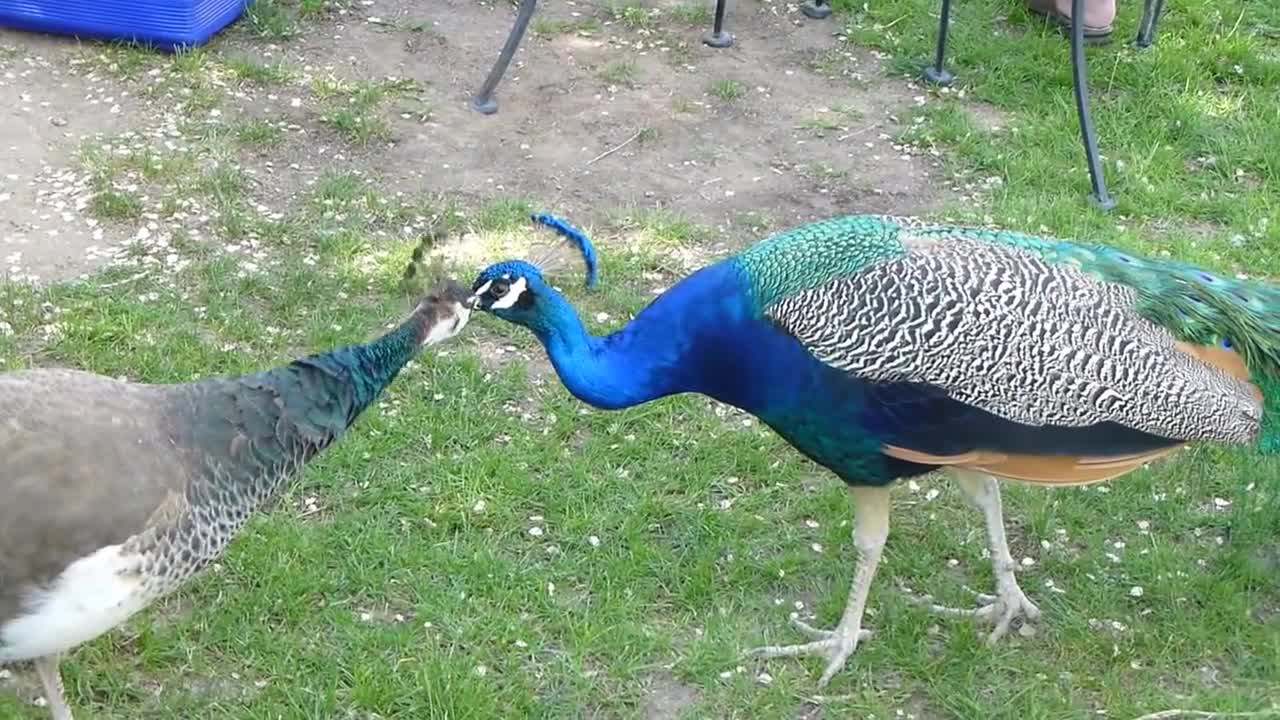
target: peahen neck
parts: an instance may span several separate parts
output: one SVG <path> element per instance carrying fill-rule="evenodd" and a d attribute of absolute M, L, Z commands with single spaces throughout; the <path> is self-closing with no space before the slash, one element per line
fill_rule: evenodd
<path fill-rule="evenodd" d="M 419 310 L 396 328 L 371 342 L 353 345 L 299 359 L 289 366 L 297 373 L 314 375 L 312 381 L 329 389 L 331 394 L 345 396 L 342 406 L 346 413 L 341 417 L 343 430 L 350 425 L 391 383 L 422 346 L 427 332 L 425 311 Z"/>
<path fill-rule="evenodd" d="M 285 478 L 334 442 L 387 387 L 421 347 L 428 332 L 429 311 L 419 309 L 401 325 L 375 340 L 301 358 L 287 365 L 241 377 L 203 383 L 192 388 L 190 437 L 174 439 L 180 444 L 187 442 L 202 450 L 217 469 L 212 475 L 213 486 L 229 492 L 237 500 L 222 500 L 248 511 L 273 495 Z"/>
<path fill-rule="evenodd" d="M 597 408 L 618 409 L 636 405 L 665 396 L 694 389 L 693 380 L 680 365 L 676 347 L 662 331 L 661 313 L 643 312 L 622 328 L 606 336 L 595 336 L 589 333 L 571 304 L 557 293 L 551 292 L 541 298 L 543 306 L 536 320 L 528 324 L 543 345 L 562 383 L 575 397 Z"/>

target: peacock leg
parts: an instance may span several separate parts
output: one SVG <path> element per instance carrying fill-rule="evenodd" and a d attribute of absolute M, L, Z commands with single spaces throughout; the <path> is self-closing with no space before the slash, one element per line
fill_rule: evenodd
<path fill-rule="evenodd" d="M 749 655 L 766 658 L 817 655 L 827 657 L 828 663 L 818 682 L 818 688 L 824 687 L 837 671 L 841 670 L 859 642 L 870 637 L 871 631 L 862 629 L 862 619 L 869 590 L 877 568 L 889 530 L 889 491 L 887 487 L 851 487 L 850 491 L 854 505 L 854 521 L 853 540 L 859 554 L 854 577 L 846 606 L 839 624 L 834 631 L 819 630 L 797 619 L 793 621 L 794 627 L 816 640 L 805 644 L 785 646 L 766 646 L 749 651 Z"/>
<path fill-rule="evenodd" d="M 995 596 L 979 594 L 978 600 L 981 605 L 975 609 L 959 609 L 923 602 L 936 612 L 944 614 L 974 617 L 994 624 L 994 628 L 987 640 L 988 644 L 994 644 L 1006 634 L 1013 620 L 1019 617 L 1032 621 L 1040 619 L 1041 611 L 1024 593 L 1014 575 L 1015 563 L 1010 553 L 1004 528 L 1002 504 L 998 481 L 988 474 L 954 468 L 952 472 L 961 488 L 972 503 L 984 512 L 993 570 L 996 580 L 997 592 Z"/>
<path fill-rule="evenodd" d="M 35 668 L 44 688 L 45 696 L 53 720 L 74 720 L 70 708 L 66 701 L 63 683 L 59 668 L 59 656 L 55 654 L 38 658 L 35 662 Z"/>

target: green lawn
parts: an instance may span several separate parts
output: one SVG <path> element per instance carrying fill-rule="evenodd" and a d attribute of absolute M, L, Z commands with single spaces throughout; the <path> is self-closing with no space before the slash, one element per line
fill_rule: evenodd
<path fill-rule="evenodd" d="M 988 648 L 968 620 L 936 618 L 902 598 L 900 585 L 960 604 L 992 583 L 981 516 L 941 477 L 898 487 L 889 544 L 872 592 L 866 624 L 876 630 L 820 699 L 813 698 L 820 660 L 741 661 L 740 652 L 757 644 L 799 642 L 786 620 L 796 609 L 832 626 L 842 609 L 854 565 L 844 487 L 752 420 L 696 397 L 677 397 L 621 412 L 591 411 L 517 353 L 540 354 L 530 335 L 480 316 L 462 337 L 416 362 L 342 442 L 316 461 L 274 510 L 254 522 L 215 569 L 131 623 L 74 653 L 62 666 L 74 704 L 92 718 L 643 718 L 652 716 L 651 685 L 694 700 L 689 718 L 1130 718 L 1172 707 L 1228 713 L 1274 709 L 1280 694 L 1280 462 L 1239 451 L 1199 448 L 1104 486 L 1058 490 L 1006 487 L 1006 519 L 1023 586 L 1045 613 L 1037 633 Z M 952 59 L 962 83 L 918 112 L 902 141 L 939 150 L 955 183 L 985 188 L 976 205 L 960 201 L 937 215 L 1064 235 L 1079 234 L 1232 272 L 1280 275 L 1280 6 L 1239 0 L 1171 2 L 1157 48 L 1141 54 L 1122 44 L 1091 51 L 1095 113 L 1118 210 L 1106 216 L 1088 206 L 1064 40 L 1009 2 L 958 2 Z M 383 197 L 356 175 L 333 176 L 311 188 L 311 199 L 277 220 L 252 213 L 242 174 L 198 160 L 272 140 L 271 126 L 255 124 L 154 162 L 85 151 L 104 193 L 96 211 L 116 221 L 138 215 L 137 203 L 109 188 L 117 173 L 141 172 L 149 199 L 179 187 L 205 204 L 219 237 L 244 241 L 243 254 L 214 253 L 193 237 L 173 238 L 186 264 L 167 272 L 117 268 L 83 282 L 42 289 L 0 285 L 0 368 L 63 364 L 146 381 L 180 381 L 265 367 L 305 352 L 368 338 L 409 309 L 395 285 L 414 242 L 383 231 L 435 214 L 452 230 L 477 232 L 487 253 L 508 253 L 535 237 L 524 214 L 551 200 L 496 197 L 477 207 Z M 599 291 L 583 291 L 576 267 L 560 279 L 592 329 L 613 328 L 674 279 L 669 251 L 715 237 L 674 215 L 595 208 L 603 268 Z M 908 0 L 844 12 L 851 42 L 878 45 L 911 72 L 926 58 L 935 29 L 933 1 Z M 377 95 L 327 119 L 354 144 L 377 134 Z M 286 37 L 293 18 L 279 6 L 254 20 L 272 38 Z M 45 712 L 0 691 L 0 717 L 43 718 Z M 963 102 L 993 105 L 1004 117 L 996 134 L 978 125 Z M 210 56 L 202 61 L 270 81 L 276 71 Z M 1127 2 L 1117 25 L 1127 40 L 1140 9 Z M 469 257 L 456 272 L 467 283 L 475 265 Z M 139 248 L 139 260 L 169 250 Z"/>

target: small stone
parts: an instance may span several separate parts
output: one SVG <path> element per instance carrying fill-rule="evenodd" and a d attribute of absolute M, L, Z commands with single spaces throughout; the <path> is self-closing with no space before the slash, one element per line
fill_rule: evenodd
<path fill-rule="evenodd" d="M 1141 597 L 1144 595 L 1144 591 L 1143 587 L 1139 586 L 1134 586 L 1129 590 L 1129 594 L 1133 597 Z"/>
<path fill-rule="evenodd" d="M 1035 636 L 1036 632 L 1037 632 L 1034 626 L 1027 624 L 1023 624 L 1018 628 L 1018 633 L 1021 637 L 1028 638 Z"/>
<path fill-rule="evenodd" d="M 588 536 L 588 543 L 593 547 L 599 547 L 601 542 L 599 537 L 594 535 Z"/>
<path fill-rule="evenodd" d="M 528 534 L 534 537 L 539 537 L 543 536 L 544 532 L 542 528 L 537 526 L 529 528 Z"/>

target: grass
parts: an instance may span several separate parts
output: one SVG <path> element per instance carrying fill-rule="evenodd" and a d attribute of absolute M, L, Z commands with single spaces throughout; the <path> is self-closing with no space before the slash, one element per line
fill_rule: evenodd
<path fill-rule="evenodd" d="M 225 63 L 232 76 L 240 81 L 255 84 L 259 86 L 271 86 L 283 84 L 289 80 L 289 72 L 284 66 L 278 63 L 263 63 L 248 57 L 234 57 L 226 59 Z"/>
<path fill-rule="evenodd" d="M 260 119 L 244 120 L 233 126 L 233 131 L 236 141 L 242 145 L 254 147 L 263 147 L 273 145 L 282 139 L 283 133 L 280 127 L 268 121 Z"/>
<path fill-rule="evenodd" d="M 328 102 L 320 120 L 350 144 L 365 146 L 390 139 L 391 130 L 383 112 L 384 99 L 411 94 L 417 88 L 411 80 L 398 79 L 375 82 L 348 83 L 332 78 L 319 78 L 312 83 L 312 92 L 317 98 Z M 429 108 L 415 107 L 423 119 L 430 116 Z"/>
<path fill-rule="evenodd" d="M 687 26 L 700 27 L 710 22 L 712 18 L 712 6 L 699 3 L 682 3 L 670 7 L 666 12 L 667 16 L 677 23 Z"/>
<path fill-rule="evenodd" d="M 142 203 L 130 193 L 111 189 L 104 189 L 93 196 L 90 202 L 90 210 L 97 218 L 120 220 L 135 219 L 141 216 L 143 211 Z"/>
<path fill-rule="evenodd" d="M 606 4 L 606 9 L 612 20 L 631 30 L 650 30 L 657 27 L 659 19 L 658 13 L 641 4 L 613 0 Z"/>
<path fill-rule="evenodd" d="M 1171 252 L 1190 261 L 1280 275 L 1280 156 L 1272 150 L 1280 140 L 1280 50 L 1272 29 L 1280 25 L 1280 8 L 1242 3 L 1188 2 L 1162 20 L 1156 45 L 1142 52 L 1122 43 L 1087 50 L 1092 89 L 1091 102 L 1109 187 L 1119 205 L 1111 215 L 1086 210 L 1088 182 L 1071 91 L 1070 66 L 1064 38 L 1019 6 L 998 13 L 991 2 L 978 2 L 956 10 L 948 63 L 959 79 L 957 91 L 938 96 L 906 121 L 913 126 L 903 139 L 922 147 L 945 148 L 949 171 L 961 184 L 996 176 L 1002 181 L 979 208 L 952 208 L 957 216 L 989 215 L 999 221 L 1113 242 L 1148 252 Z M 849 38 L 890 52 L 894 71 L 915 76 L 931 53 L 936 30 L 925 23 L 891 22 L 901 15 L 937 11 L 932 1 L 912 0 L 901 5 L 845 15 Z M 1116 33 L 1126 41 L 1135 30 L 1142 6 L 1121 4 Z M 975 100 L 1000 114 L 999 131 L 989 132 L 990 121 L 978 118 L 968 109 Z"/>
<path fill-rule="evenodd" d="M 409 368 L 348 436 L 312 464 L 272 510 L 258 517 L 214 568 L 167 601 L 69 656 L 63 670 L 79 711 L 101 720 L 143 717 L 628 718 L 651 716 L 654 686 L 689 697 L 688 718 L 809 718 L 1131 718 L 1173 706 L 1228 713 L 1267 710 L 1280 693 L 1280 464 L 1245 451 L 1199 448 L 1101 487 L 1057 490 L 1011 486 L 1006 491 L 1007 523 L 1023 586 L 1046 614 L 1037 634 L 988 648 L 968 620 L 936 618 L 903 600 L 896 586 L 927 589 L 953 605 L 992 583 L 981 520 L 950 484 L 932 477 L 898 487 L 887 554 L 871 593 L 867 623 L 877 631 L 816 703 L 817 660 L 742 662 L 741 649 L 798 639 L 785 622 L 797 603 L 826 627 L 840 614 L 853 568 L 846 492 L 760 424 L 694 397 L 669 398 L 618 413 L 587 410 L 550 377 L 529 334 L 480 316 L 463 336 Z M 1083 237 L 1258 275 L 1280 276 L 1280 180 L 1274 152 L 1280 94 L 1275 9 L 1234 0 L 1172 4 L 1155 50 L 1091 49 L 1095 112 L 1119 209 L 1106 216 L 1087 205 L 1063 41 L 1015 8 L 988 0 L 957 4 L 952 58 L 962 83 L 905 118 L 900 143 L 938 153 L 959 199 L 937 215 Z M 271 123 L 245 121 L 172 150 L 97 139 L 79 157 L 95 183 L 91 211 L 115 222 L 141 222 L 157 203 L 193 199 L 198 209 L 159 215 L 166 229 L 186 215 L 210 215 L 212 243 L 175 235 L 165 247 L 137 250 L 145 276 L 128 267 L 48 289 L 0 284 L 0 367 L 73 366 L 155 383 L 267 368 L 310 351 L 368 338 L 408 310 L 396 282 L 416 240 L 398 232 L 414 218 L 430 218 L 451 233 L 456 275 L 468 281 L 476 264 L 546 239 L 526 219 L 541 204 L 504 196 L 464 204 L 380 194 L 378 177 L 350 163 L 318 180 L 279 220 L 259 216 L 243 157 L 279 146 Z M 726 237 L 672 210 L 597 208 L 602 286 L 585 292 L 572 266 L 554 275 L 596 333 L 614 327 L 685 271 L 676 258 Z M 934 2 L 842 8 L 850 38 L 878 46 L 905 77 L 928 55 Z M 319 80 L 309 89 L 324 110 L 377 119 L 403 86 Z M 794 224 L 763 209 L 729 218 L 735 241 Z M 46 711 L 19 703 L 0 683 L 0 717 L 44 720 Z M 111 52 L 120 77 L 138 78 L 149 66 L 126 51 Z M 187 264 L 167 278 L 146 253 L 180 253 Z M 852 111 L 818 112 L 812 130 L 836 130 Z M 183 59 L 185 75 L 205 75 L 208 57 Z M 270 79 L 232 66 L 239 82 L 270 84 Z M 1133 26 L 1135 8 L 1122 5 L 1121 32 Z M 303 6 L 275 4 L 291 24 Z"/>
<path fill-rule="evenodd" d="M 710 93 L 715 97 L 726 102 L 733 102 L 743 97 L 746 92 L 746 88 L 744 84 L 737 80 L 725 78 L 715 81 L 710 88 Z"/>
<path fill-rule="evenodd" d="M 569 18 L 541 17 L 535 17 L 531 23 L 530 30 L 534 35 L 542 39 L 548 39 L 560 36 L 575 34 L 585 36 L 591 36 L 600 32 L 602 28 L 600 21 L 593 17 Z"/>
<path fill-rule="evenodd" d="M 604 82 L 615 86 L 630 87 L 634 86 L 636 78 L 636 63 L 632 60 L 611 60 L 598 70 L 598 77 Z"/>

